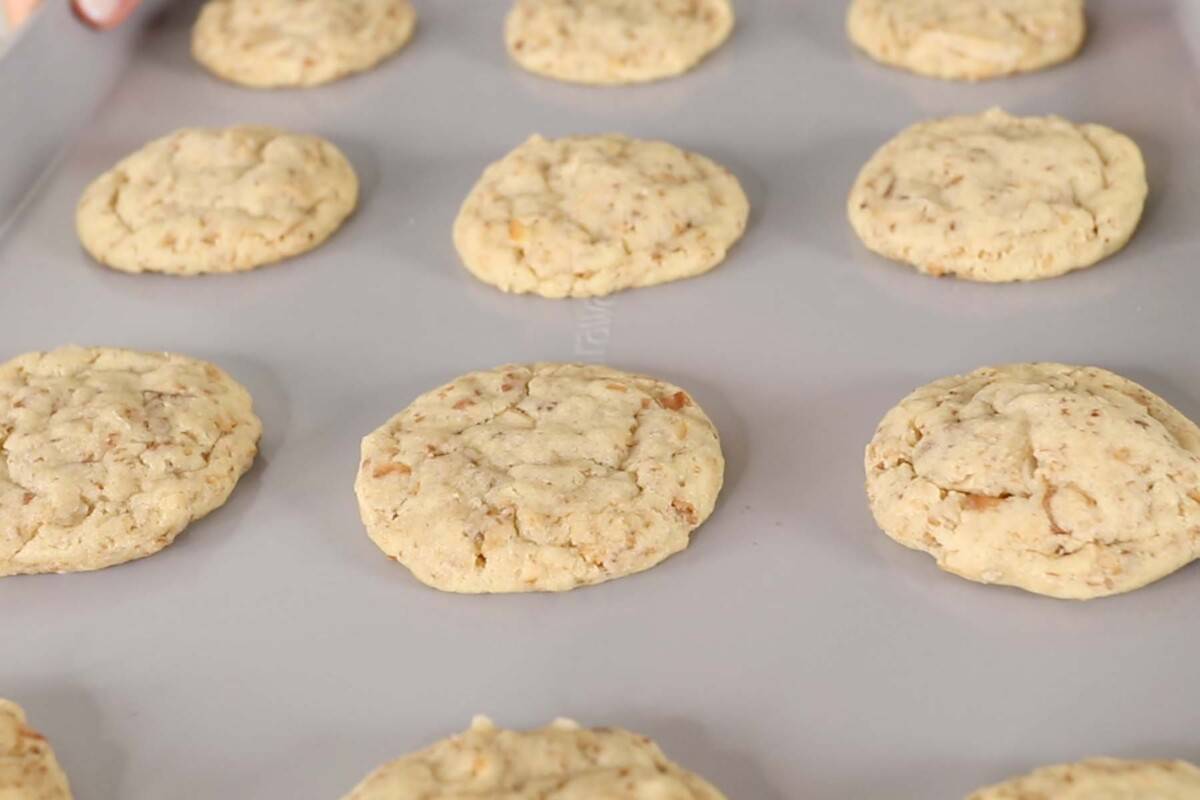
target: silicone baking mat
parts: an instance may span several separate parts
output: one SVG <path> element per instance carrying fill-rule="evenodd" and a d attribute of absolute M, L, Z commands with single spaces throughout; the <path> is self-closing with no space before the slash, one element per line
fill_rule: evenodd
<path fill-rule="evenodd" d="M 1199 420 L 1200 174 L 1200 19 L 1193 0 L 1092 0 L 1089 39 L 1079 59 L 1044 73 L 971 85 L 926 80 L 870 63 L 845 41 L 841 1 L 740 0 L 735 36 L 693 74 L 642 87 L 595 89 L 555 83 L 520 72 L 503 52 L 501 0 L 421 0 L 416 38 L 382 68 L 320 89 L 262 93 L 218 82 L 190 60 L 188 38 L 197 3 L 147 10 L 118 38 L 72 31 L 66 14 L 44 15 L 27 36 L 58 46 L 14 49 L 4 83 L 59 88 L 114 62 L 113 48 L 132 48 L 112 88 L 33 90 L 22 105 L 1 92 L 4 187 L 29 177 L 28 200 L 0 240 L 0 358 L 71 342 L 179 351 L 220 363 L 251 390 L 266 428 L 260 459 L 227 503 L 154 558 L 94 573 L 0 581 L 0 694 L 19 700 L 52 741 L 82 800 L 338 797 L 379 763 L 461 729 L 480 711 L 511 727 L 537 726 L 558 715 L 640 730 L 738 800 L 959 798 L 976 786 L 1049 762 L 1099 754 L 1200 759 L 1200 565 L 1130 595 L 1077 604 L 964 582 L 887 539 L 873 524 L 863 496 L 862 451 L 881 415 L 917 384 L 989 363 L 1050 359 L 1103 365 L 1141 382 Z M 636 576 L 561 595 L 453 596 L 424 588 L 367 540 L 352 492 L 360 438 L 425 390 L 474 368 L 532 359 L 601 361 L 688 387 L 720 427 L 729 468 L 718 508 L 684 553 Z M 932 279 L 868 254 L 845 223 L 844 199 L 859 167 L 896 130 L 922 118 L 992 107 L 1108 123 L 1143 146 L 1151 191 L 1142 227 L 1127 249 L 1096 267 L 1033 285 L 991 286 Z M 717 159 L 738 174 L 754 207 L 747 234 L 723 265 L 703 277 L 587 302 L 508 296 L 475 281 L 458 263 L 449 232 L 459 204 L 482 169 L 535 131 L 548 135 L 606 131 L 666 139 Z M 362 178 L 361 208 L 327 244 L 304 257 L 245 274 L 187 280 L 122 274 L 91 263 L 73 235 L 73 205 L 87 181 L 145 141 L 180 126 L 261 122 L 329 137 L 346 151 Z M 53 137 L 28 131 L 77 110 L 66 153 L 35 186 L 30 165 Z"/>

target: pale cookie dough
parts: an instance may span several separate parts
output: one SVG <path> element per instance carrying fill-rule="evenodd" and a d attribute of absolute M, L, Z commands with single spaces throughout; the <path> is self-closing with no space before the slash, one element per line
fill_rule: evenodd
<path fill-rule="evenodd" d="M 416 14 L 409 0 L 209 0 L 203 7 L 192 31 L 192 55 L 211 72 L 229 81 L 253 88 L 304 87 L 322 84 L 369 69 L 404 46 L 414 30 Z"/>
<path fill-rule="evenodd" d="M 982 114 L 947 118 L 913 125 L 883 146 L 862 169 L 848 199 L 849 221 L 864 244 L 875 253 L 913 265 L 922 272 L 992 282 L 1033 280 L 1052 277 L 1093 264 L 1125 246 L 1139 222 L 1147 192 L 1144 163 L 1134 141 L 1101 125 L 1077 125 L 1057 117 L 1014 117 L 994 108 Z"/>
<path fill-rule="evenodd" d="M 379 767 L 342 800 L 452 800 L 499 798 L 510 800 L 724 800 L 724 795 L 703 779 L 668 760 L 659 747 L 648 738 L 619 728 L 586 729 L 569 720 L 560 719 L 543 728 L 525 732 L 499 729 L 486 717 L 476 717 L 468 731 Z"/>
<path fill-rule="evenodd" d="M 1086 30 L 1084 0 L 853 0 L 846 19 L 850 40 L 877 61 L 928 76 L 946 79 L 979 80 L 1041 69 L 1071 59 L 1082 46 Z"/>
<path fill-rule="evenodd" d="M 1165 401 L 1133 382 L 1100 368 L 1036 362 L 980 369 L 967 375 L 942 379 L 914 391 L 884 417 L 866 451 L 866 490 L 878 526 L 899 543 L 932 554 L 941 568 L 974 581 L 1016 586 L 1035 593 L 1063 598 L 1085 599 L 1133 590 L 1166 576 L 1200 556 L 1200 429 Z"/>
<path fill-rule="evenodd" d="M 727 39 L 734 26 L 734 13 L 729 0 L 517 0 L 506 18 L 505 39 L 509 54 L 523 69 L 550 78 L 577 83 L 605 85 L 647 82 L 686 73 Z"/>
<path fill-rule="evenodd" d="M 643 571 L 688 546 L 690 533 L 711 514 L 722 483 L 724 464 L 716 428 L 686 392 L 668 383 L 599 366 L 540 363 L 470 373 L 426 394 L 364 439 L 356 489 L 362 518 L 372 539 L 386 554 L 408 567 L 419 580 L 441 590 L 469 593 L 566 590 Z"/>
<path fill-rule="evenodd" d="M 72 796 L 67 779 L 46 739 L 28 725 L 25 712 L 13 702 L 0 698 L 0 797 L 4 800 L 71 800 Z"/>
<path fill-rule="evenodd" d="M 507 292 L 533 293 L 552 298 L 597 296 L 699 275 L 718 265 L 745 230 L 749 209 L 747 199 L 734 175 L 713 161 L 664 142 L 636 140 L 617 134 L 548 140 L 536 135 L 487 169 L 465 201 L 453 227 L 454 242 L 464 264 L 478 278 Z"/>
<path fill-rule="evenodd" d="M 0 575 L 94 570 L 150 555 L 168 546 L 187 525 L 223 504 L 255 457 L 261 426 L 246 390 L 214 365 L 177 355 L 104 348 L 65 347 L 48 353 L 30 353 L 0 365 Z"/>
<path fill-rule="evenodd" d="M 358 186 L 356 174 L 342 153 L 329 142 L 313 136 L 288 134 L 268 127 L 238 126 L 225 129 L 182 129 L 148 144 L 90 183 L 79 201 L 75 223 L 84 248 L 101 263 L 126 272 L 150 271 L 181 275 L 243 271 L 308 251 L 326 240 L 355 208 Z"/>
<path fill-rule="evenodd" d="M 968 800 L 1200 800 L 1200 769 L 1184 761 L 1134 761 L 1106 758 L 1094 758 L 1071 764 L 1042 767 L 1027 775 L 981 789 L 968 796 Z"/>

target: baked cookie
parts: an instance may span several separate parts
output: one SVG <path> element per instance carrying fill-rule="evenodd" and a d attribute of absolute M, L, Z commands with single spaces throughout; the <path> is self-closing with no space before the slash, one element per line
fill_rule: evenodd
<path fill-rule="evenodd" d="M 877 61 L 923 75 L 946 79 L 979 80 L 1041 69 L 1070 59 L 1080 50 L 1086 31 L 1084 0 L 853 0 L 848 10 L 847 27 L 851 41 Z"/>
<path fill-rule="evenodd" d="M 50 745 L 42 735 L 28 726 L 26 716 L 22 709 L 13 702 L 0 698 L 0 798 L 7 800 L 71 800 L 72 796 L 66 776 L 60 766 Z"/>
<path fill-rule="evenodd" d="M 1196 800 L 1200 797 L 1200 769 L 1184 761 L 1132 761 L 1108 758 L 1094 758 L 1071 764 L 1042 767 L 1027 775 L 978 790 L 969 796 L 967 800 Z"/>
<path fill-rule="evenodd" d="M 356 490 L 362 517 L 371 538 L 389 556 L 408 567 L 419 580 L 441 590 L 467 593 L 569 590 L 646 570 L 689 545 L 689 534 L 711 514 L 723 479 L 724 463 L 716 429 L 686 392 L 670 384 L 600 366 L 538 363 L 470 373 L 424 395 L 363 440 Z"/>
<path fill-rule="evenodd" d="M 524 69 L 543 76 L 569 82 L 600 85 L 639 83 L 663 79 L 688 71 L 727 39 L 734 26 L 734 13 L 729 0 L 523 0 L 516 1 L 506 20 L 505 37 L 509 55 Z"/>
<path fill-rule="evenodd" d="M 207 0 L 192 31 L 192 52 L 195 59 L 217 76 L 241 85 L 256 88 L 304 87 L 322 84 L 371 68 L 406 45 L 414 29 L 416 14 L 409 0 Z"/>
<path fill-rule="evenodd" d="M 1010 585 L 1052 597 L 1085 599 L 1133 590 L 1166 576 L 1200 556 L 1200 429 L 1165 401 L 1139 385 L 1103 369 L 1036 362 L 980 369 L 967 375 L 942 379 L 914 391 L 884 417 L 866 451 L 866 489 L 871 509 L 882 530 L 901 544 L 932 554 L 941 568 L 974 581 Z"/>
<path fill-rule="evenodd" d="M 65 347 L 48 353 L 30 353 L 0 365 L 0 575 L 94 570 L 150 555 L 169 545 L 187 525 L 223 504 L 254 458 L 261 428 L 246 390 L 214 365 L 177 355 L 104 348 Z"/>
<path fill-rule="evenodd" d="M 475 717 L 469 730 L 378 768 L 346 796 L 343 800 L 432 800 L 436 798 L 501 798 L 508 800 L 594 800 L 601 798 L 642 800 L 724 800 L 724 796 L 708 782 L 667 759 L 659 747 L 648 738 L 617 728 L 586 729 L 569 720 L 560 719 L 543 728 L 526 732 L 497 729 L 486 717 Z"/>
<path fill-rule="evenodd" d="M 750 206 L 735 176 L 713 161 L 664 142 L 636 140 L 616 134 L 548 140 L 536 135 L 487 169 L 463 204 L 453 228 L 454 242 L 464 264 L 478 278 L 507 292 L 534 293 L 550 298 L 601 296 L 626 288 L 647 286 L 698 275 L 716 266 L 745 229 Z"/>
<path fill-rule="evenodd" d="M 79 201 L 76 219 L 78 235 L 85 249 L 99 262 L 126 272 L 150 271 L 181 275 L 243 271 L 308 251 L 328 239 L 355 207 L 359 182 L 350 164 L 336 147 L 318 137 L 288 134 L 269 127 L 238 126 L 225 129 L 182 129 L 148 144 L 90 183 Z"/>
<path fill-rule="evenodd" d="M 1077 125 L 1057 117 L 1014 117 L 994 108 L 982 114 L 946 118 L 911 126 L 878 150 L 860 172 L 848 200 L 849 221 L 864 244 L 875 253 L 911 264 L 924 273 L 992 282 L 1044 279 L 1095 263 L 1125 246 L 1139 222 L 1147 192 L 1144 163 L 1137 145 L 1127 137 L 1100 125 Z"/>

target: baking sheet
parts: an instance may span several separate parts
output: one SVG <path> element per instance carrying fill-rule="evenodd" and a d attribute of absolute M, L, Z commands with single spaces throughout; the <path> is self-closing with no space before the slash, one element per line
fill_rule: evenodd
<path fill-rule="evenodd" d="M 1076 605 L 959 580 L 877 532 L 863 498 L 862 450 L 881 414 L 919 383 L 984 364 L 1040 358 L 1099 364 L 1135 378 L 1200 420 L 1197 332 L 1200 97 L 1196 50 L 1200 21 L 1191 0 L 1092 0 L 1090 38 L 1079 60 L 1041 74 L 975 85 L 941 83 L 885 69 L 853 52 L 842 34 L 842 2 L 741 0 L 735 37 L 697 71 L 681 79 L 634 88 L 592 89 L 543 81 L 508 64 L 499 32 L 506 2 L 423 0 L 415 40 L 381 69 L 322 89 L 261 93 L 217 82 L 189 60 L 188 30 L 198 4 L 184 1 L 145 19 L 132 64 L 0 241 L 0 358 L 70 342 L 175 350 L 219 362 L 252 391 L 266 430 L 260 459 L 227 504 L 154 558 L 95 573 L 0 581 L 0 694 L 18 699 L 52 740 L 82 799 L 338 797 L 377 764 L 463 728 L 478 711 L 518 728 L 562 715 L 644 731 L 735 799 L 948 798 L 1042 763 L 1099 754 L 1200 759 L 1199 565 L 1130 595 Z M 359 439 L 420 393 L 472 368 L 533 359 L 590 360 L 654 374 L 689 388 L 719 425 L 729 465 L 719 506 L 685 552 L 640 575 L 561 595 L 466 597 L 435 593 L 379 553 L 360 526 L 352 490 Z M 1032 286 L 986 286 L 927 278 L 866 253 L 844 221 L 844 198 L 860 164 L 898 128 L 924 117 L 981 110 L 996 103 L 1016 113 L 1057 113 L 1122 129 L 1143 145 L 1152 193 L 1140 231 L 1125 251 L 1094 268 Z M 724 265 L 699 278 L 587 302 L 507 296 L 473 280 L 457 263 L 449 232 L 458 205 L 484 166 L 533 133 L 615 132 L 667 139 L 726 163 L 741 179 L 754 208 L 747 234 Z M 90 263 L 73 236 L 73 205 L 88 180 L 145 141 L 177 127 L 255 121 L 321 134 L 343 146 L 362 178 L 361 209 L 329 243 L 305 257 L 247 274 L 187 280 L 121 274 Z M 44 92 L 23 113 L 49 118 L 83 99 Z M 4 185 L 12 185 L 16 155 L 38 144 L 5 135 Z M 59 50 L 42 81 L 89 63 Z"/>

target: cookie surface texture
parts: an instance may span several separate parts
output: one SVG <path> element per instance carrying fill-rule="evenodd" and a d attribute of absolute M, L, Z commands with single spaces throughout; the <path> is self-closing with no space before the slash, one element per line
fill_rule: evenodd
<path fill-rule="evenodd" d="M 911 126 L 879 149 L 862 169 L 848 198 L 848 216 L 857 235 L 870 250 L 934 276 L 949 275 L 986 282 L 1021 281 L 1049 278 L 1095 263 L 1122 248 L 1132 236 L 1141 216 L 1147 192 L 1145 169 L 1140 150 L 1129 138 L 1101 125 L 1077 125 L 1057 117 L 1015 117 L 995 108 L 982 114 L 941 119 Z"/>
<path fill-rule="evenodd" d="M 1135 761 L 1107 758 L 1094 758 L 1075 763 L 1042 767 L 1027 775 L 979 790 L 969 796 L 966 800 L 1195 800 L 1200 797 L 1200 769 L 1184 761 Z"/>
<path fill-rule="evenodd" d="M 363 521 L 372 540 L 423 582 L 438 589 L 465 593 L 569 590 L 646 570 L 687 546 L 691 532 L 711 514 L 722 483 L 724 464 L 717 431 L 685 390 L 660 381 L 599 366 L 538 363 L 470 373 L 424 395 L 364 439 L 356 489 Z"/>
<path fill-rule="evenodd" d="M 508 292 L 533 293 L 552 298 L 598 296 L 629 288 L 647 286 L 698 275 L 716 266 L 745 229 L 750 207 L 741 186 L 730 172 L 709 159 L 663 142 L 636 140 L 618 134 L 548 140 L 536 135 L 486 170 L 465 201 L 454 225 L 454 243 L 465 266 L 479 279 Z"/>
<path fill-rule="evenodd" d="M 216 366 L 183 356 L 115 349 L 67 347 L 47 353 L 30 353 L 0 365 L 0 575 L 93 570 L 148 556 L 169 545 L 187 525 L 223 504 L 255 457 L 261 426 L 246 390 Z"/>
<path fill-rule="evenodd" d="M 66 776 L 60 766 L 50 745 L 42 735 L 29 726 L 24 711 L 13 702 L 0 698 L 0 798 L 7 800 L 71 800 L 72 796 Z"/>
<path fill-rule="evenodd" d="M 183 129 L 147 144 L 89 184 L 77 206 L 76 225 L 81 244 L 97 261 L 123 271 L 193 275 L 247 270 L 308 251 L 326 240 L 355 208 L 359 183 L 351 165 L 335 146 L 319 137 L 291 134 L 261 126 L 239 126 L 223 129 Z"/>
<path fill-rule="evenodd" d="M 847 31 L 852 42 L 877 61 L 922 75 L 945 79 L 978 80 L 1037 70 L 1071 59 L 1079 50 L 1087 33 L 1083 0 L 853 0 L 847 14 Z"/>
<path fill-rule="evenodd" d="M 517 64 L 531 72 L 557 80 L 596 85 L 639 83 L 671 77 L 691 69 L 729 37 L 734 25 L 734 13 L 729 0 L 517 0 L 505 21 L 505 38 L 508 52 Z"/>
<path fill-rule="evenodd" d="M 416 14 L 409 0 L 210 0 L 203 7 L 192 30 L 192 50 L 194 58 L 214 74 L 229 81 L 253 88 L 305 87 L 323 84 L 373 67 L 408 43 L 415 26 Z"/>
<path fill-rule="evenodd" d="M 651 739 L 619 728 L 586 729 L 564 718 L 533 731 L 513 731 L 496 728 L 487 718 L 477 717 L 468 731 L 380 767 L 342 800 L 465 800 L 469 798 L 502 798 L 508 800 L 596 800 L 602 798 L 633 800 L 724 800 L 724 796 L 707 781 L 671 762 Z"/>
<path fill-rule="evenodd" d="M 1136 383 L 1099 368 L 1039 363 L 1007 365 L 940 380 L 914 391 L 884 417 L 866 451 L 866 488 L 871 509 L 881 529 L 901 544 L 932 554 L 941 568 L 974 581 L 1015 586 L 1036 593 L 1061 598 L 1086 599 L 1133 590 L 1164 577 L 1200 557 L 1200 428 L 1163 400 Z"/>

